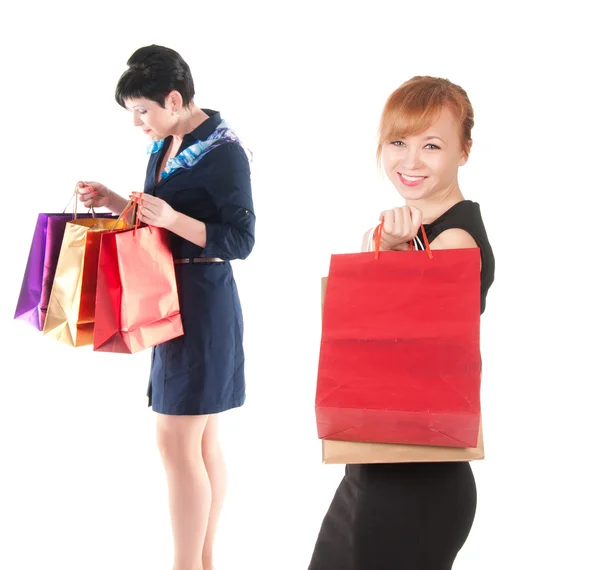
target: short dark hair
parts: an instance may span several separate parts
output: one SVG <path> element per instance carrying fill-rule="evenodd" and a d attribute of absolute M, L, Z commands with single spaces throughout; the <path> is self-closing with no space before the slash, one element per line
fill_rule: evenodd
<path fill-rule="evenodd" d="M 184 108 L 192 102 L 195 93 L 193 80 L 189 66 L 177 52 L 169 48 L 156 45 L 151 45 L 137 49 L 127 62 L 128 68 L 119 79 L 115 92 L 115 98 L 118 104 L 125 108 L 124 100 L 132 98 L 144 98 L 154 101 L 164 108 L 167 95 L 174 90 L 178 91 L 182 96 Z"/>

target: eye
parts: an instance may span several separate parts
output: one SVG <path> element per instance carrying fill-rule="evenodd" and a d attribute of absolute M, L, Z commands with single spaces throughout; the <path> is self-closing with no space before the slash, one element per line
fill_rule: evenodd
<path fill-rule="evenodd" d="M 393 141 L 389 144 L 400 147 L 401 146 L 405 146 L 405 143 L 402 141 Z"/>
<path fill-rule="evenodd" d="M 429 143 L 431 144 L 426 145 L 425 149 L 426 148 L 433 150 L 440 150 L 440 147 L 434 144 Z"/>
<path fill-rule="evenodd" d="M 147 113 L 147 111 L 145 110 L 140 110 L 139 113 L 141 115 L 143 115 Z"/>

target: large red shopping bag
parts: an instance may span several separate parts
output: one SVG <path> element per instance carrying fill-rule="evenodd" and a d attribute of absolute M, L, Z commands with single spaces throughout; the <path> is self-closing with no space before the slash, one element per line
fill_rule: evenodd
<path fill-rule="evenodd" d="M 325 299 L 316 399 L 316 415 L 319 438 L 331 440 L 464 447 L 476 447 L 480 423 L 480 386 L 481 364 L 479 339 L 480 311 L 480 249 L 436 250 L 431 257 L 422 251 L 332 255 Z"/>
<path fill-rule="evenodd" d="M 161 228 L 146 226 L 106 233 L 102 237 L 98 267 L 98 285 L 96 291 L 96 302 L 93 344 L 95 351 L 134 353 L 180 336 L 183 332 L 173 259 L 169 244 L 168 231 Z"/>

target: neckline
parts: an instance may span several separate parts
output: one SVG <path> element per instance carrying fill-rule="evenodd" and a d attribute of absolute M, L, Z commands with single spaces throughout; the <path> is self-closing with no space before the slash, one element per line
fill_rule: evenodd
<path fill-rule="evenodd" d="M 423 224 L 424 228 L 429 228 L 438 223 L 442 221 L 454 210 L 458 207 L 464 204 L 469 203 L 473 204 L 472 200 L 463 199 L 453 205 L 431 222 L 427 224 Z"/>
<path fill-rule="evenodd" d="M 196 142 L 206 140 L 215 130 L 221 121 L 220 112 L 203 108 L 202 111 L 209 116 L 194 129 L 183 137 L 182 142 L 175 157 L 176 157 L 187 148 Z M 168 149 L 170 148 L 174 136 L 170 135 L 164 138 L 162 147 L 157 154 L 158 158 L 153 171 L 153 177 L 154 189 L 168 179 L 161 177 L 162 172 L 160 168 Z M 194 141 L 189 144 L 185 144 L 190 138 Z M 177 174 L 177 170 L 171 174 L 171 177 Z"/>

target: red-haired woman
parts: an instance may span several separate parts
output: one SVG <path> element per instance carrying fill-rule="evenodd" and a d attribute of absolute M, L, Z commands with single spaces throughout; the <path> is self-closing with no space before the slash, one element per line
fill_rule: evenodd
<path fill-rule="evenodd" d="M 471 529 L 476 509 L 476 487 L 469 462 L 423 463 L 349 465 L 323 522 L 313 555 L 309 570 L 450 570 Z M 381 250 L 407 251 L 412 243 L 416 249 L 423 249 L 422 223 L 432 249 L 481 248 L 481 313 L 485 308 L 486 294 L 494 279 L 494 259 L 478 204 L 464 198 L 458 183 L 458 169 L 467 162 L 472 143 L 473 110 L 465 90 L 447 80 L 429 77 L 414 77 L 399 88 L 388 98 L 381 119 L 377 154 L 388 177 L 407 205 L 384 211 L 379 218 L 384 222 L 381 244 Z M 363 238 L 363 251 L 370 250 L 373 231 L 369 230 Z"/>

